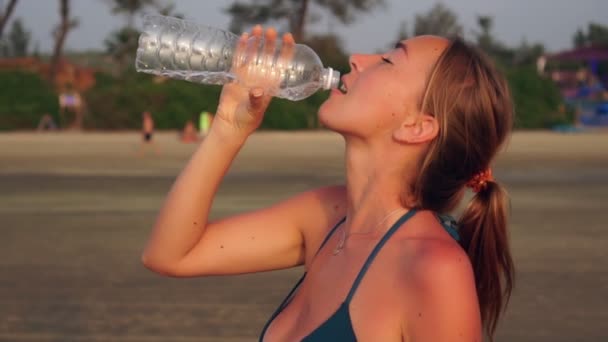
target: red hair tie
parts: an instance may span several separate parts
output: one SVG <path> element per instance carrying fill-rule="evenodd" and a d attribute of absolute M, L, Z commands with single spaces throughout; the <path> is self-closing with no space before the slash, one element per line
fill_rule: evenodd
<path fill-rule="evenodd" d="M 492 170 L 489 168 L 480 172 L 473 176 L 473 178 L 466 183 L 466 186 L 472 189 L 474 193 L 478 193 L 483 190 L 487 187 L 487 183 L 494 180 L 492 173 Z"/>

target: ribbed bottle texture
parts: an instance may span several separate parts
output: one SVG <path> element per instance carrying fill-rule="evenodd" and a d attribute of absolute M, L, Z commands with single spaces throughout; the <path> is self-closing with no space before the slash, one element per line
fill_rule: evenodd
<path fill-rule="evenodd" d="M 143 31 L 139 39 L 136 61 L 137 71 L 205 84 L 222 84 L 240 80 L 230 71 L 239 37 L 230 32 L 180 19 L 157 15 L 145 16 Z M 295 100 L 306 98 L 321 88 L 326 89 L 339 86 L 339 72 L 329 68 L 324 68 L 321 61 L 314 51 L 305 45 L 296 44 L 293 56 L 288 63 L 278 63 L 280 50 L 280 46 L 275 49 L 275 56 L 264 56 L 264 43 L 257 49 L 248 49 L 249 55 L 245 55 L 237 63 L 246 63 L 250 67 L 259 68 L 255 71 L 260 74 L 278 77 L 280 81 L 274 96 Z"/>

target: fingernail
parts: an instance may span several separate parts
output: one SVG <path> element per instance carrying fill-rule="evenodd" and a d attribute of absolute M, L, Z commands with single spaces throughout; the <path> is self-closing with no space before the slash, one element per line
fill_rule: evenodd
<path fill-rule="evenodd" d="M 252 95 L 255 97 L 260 97 L 264 94 L 263 93 L 262 89 L 258 88 L 254 88 L 256 89 L 252 89 Z"/>

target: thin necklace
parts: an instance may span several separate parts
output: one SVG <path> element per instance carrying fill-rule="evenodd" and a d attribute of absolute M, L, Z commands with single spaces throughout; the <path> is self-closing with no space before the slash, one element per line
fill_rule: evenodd
<path fill-rule="evenodd" d="M 390 212 L 371 230 L 367 232 L 361 233 L 354 233 L 346 234 L 346 231 L 344 227 L 342 227 L 341 232 L 340 239 L 337 244 L 333 251 L 333 255 L 338 255 L 343 249 L 345 245 L 347 238 L 352 235 L 364 235 L 369 234 L 374 232 L 394 214 L 405 209 L 399 208 Z"/>

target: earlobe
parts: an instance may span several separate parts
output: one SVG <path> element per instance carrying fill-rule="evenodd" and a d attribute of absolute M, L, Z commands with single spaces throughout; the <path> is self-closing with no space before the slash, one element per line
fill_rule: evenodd
<path fill-rule="evenodd" d="M 434 139 L 437 136 L 439 128 L 438 123 L 434 116 L 426 114 L 420 114 L 414 122 L 409 121 L 403 122 L 399 128 L 393 133 L 393 138 L 398 142 L 408 144 L 418 144 L 430 141 Z"/>

